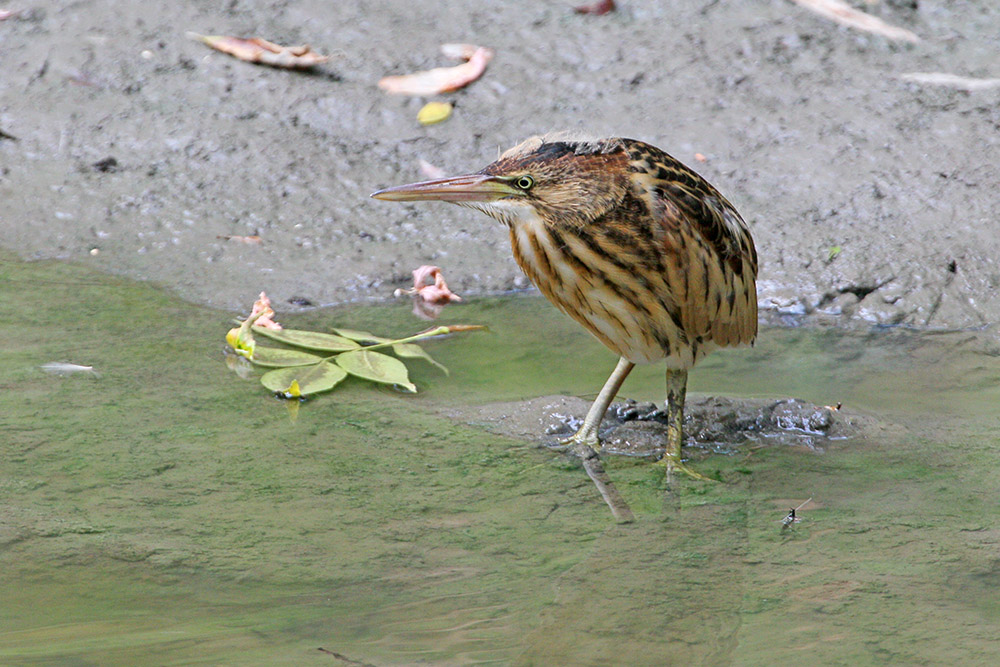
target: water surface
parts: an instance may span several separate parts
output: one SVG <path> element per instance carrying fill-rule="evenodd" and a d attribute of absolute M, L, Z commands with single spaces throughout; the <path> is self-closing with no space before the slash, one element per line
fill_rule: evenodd
<path fill-rule="evenodd" d="M 0 600 L 0 661 L 4 664 L 349 664 L 331 653 L 368 665 L 437 664 L 996 664 L 1000 574 L 998 498 L 1000 359 L 985 353 L 981 334 L 767 328 L 754 349 L 715 353 L 692 374 L 690 391 L 739 396 L 792 396 L 867 413 L 881 426 L 870 435 L 827 445 L 824 452 L 768 447 L 698 462 L 703 471 L 719 471 L 726 484 L 685 483 L 667 494 L 660 469 L 630 460 L 609 460 L 606 467 L 638 518 L 633 524 L 617 525 L 585 475 L 557 454 L 438 416 L 447 405 L 517 400 L 556 392 L 592 397 L 615 363 L 606 350 L 536 297 L 473 300 L 446 312 L 445 321 L 488 324 L 491 332 L 429 342 L 425 348 L 452 370 L 449 378 L 429 366 L 413 365 L 420 394 L 411 396 L 355 381 L 301 406 L 297 419 L 255 382 L 240 380 L 222 363 L 222 340 L 232 314 L 192 306 L 153 288 L 58 263 L 22 263 L 7 257 L 0 261 Z M 424 329 L 402 303 L 278 317 L 296 326 L 365 328 L 390 336 Z M 662 370 L 639 368 L 622 392 L 643 401 L 661 399 Z M 100 374 L 47 375 L 38 367 L 51 360 L 93 365 Z M 780 522 L 789 506 L 812 496 L 800 523 L 782 532 Z"/>

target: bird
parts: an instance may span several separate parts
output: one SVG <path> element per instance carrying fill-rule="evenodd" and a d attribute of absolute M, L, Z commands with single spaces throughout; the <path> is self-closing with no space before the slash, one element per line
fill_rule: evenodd
<path fill-rule="evenodd" d="M 564 444 L 600 450 L 599 428 L 607 410 L 633 366 L 666 360 L 666 444 L 659 463 L 666 467 L 668 481 L 675 472 L 709 481 L 682 460 L 683 420 L 688 371 L 712 349 L 753 344 L 757 334 L 757 252 L 748 226 L 734 206 L 709 182 L 666 152 L 642 141 L 620 137 L 593 139 L 563 133 L 533 136 L 502 153 L 498 159 L 477 172 L 381 189 L 371 195 L 375 199 L 401 202 L 437 200 L 477 209 L 508 227 L 513 256 L 525 275 L 553 305 L 584 327 L 620 359 L 587 413 L 580 428 Z"/>

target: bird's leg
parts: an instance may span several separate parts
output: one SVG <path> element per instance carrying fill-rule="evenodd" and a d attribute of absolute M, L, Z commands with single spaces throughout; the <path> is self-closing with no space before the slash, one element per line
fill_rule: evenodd
<path fill-rule="evenodd" d="M 703 481 L 715 481 L 702 475 L 685 465 L 682 461 L 681 455 L 683 416 L 684 405 L 686 396 L 687 370 L 673 370 L 668 368 L 666 372 L 667 407 L 667 441 L 664 455 L 658 463 L 666 467 L 668 483 L 672 480 L 672 475 L 675 471 Z"/>
<path fill-rule="evenodd" d="M 596 451 L 600 448 L 598 433 L 599 426 L 607 410 L 625 379 L 634 367 L 634 363 L 621 356 L 616 367 L 608 379 L 586 415 L 584 422 L 575 435 L 561 442 L 567 445 L 582 444 L 590 447 Z"/>

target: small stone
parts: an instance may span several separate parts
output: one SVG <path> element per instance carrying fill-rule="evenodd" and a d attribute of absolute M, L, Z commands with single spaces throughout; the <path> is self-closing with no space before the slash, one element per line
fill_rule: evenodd
<path fill-rule="evenodd" d="M 108 173 L 117 172 L 119 169 L 119 164 L 115 157 L 109 156 L 90 165 L 96 170 L 103 173 Z"/>

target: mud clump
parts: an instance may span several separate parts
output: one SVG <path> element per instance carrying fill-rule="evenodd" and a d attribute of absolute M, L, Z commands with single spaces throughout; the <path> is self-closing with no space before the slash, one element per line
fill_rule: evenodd
<path fill-rule="evenodd" d="M 768 446 L 796 446 L 819 452 L 831 440 L 848 438 L 855 430 L 853 420 L 841 418 L 839 409 L 831 406 L 820 406 L 797 399 L 737 399 L 718 397 L 689 399 L 685 412 L 684 429 L 685 447 L 716 453 L 734 453 L 745 447 Z M 640 403 L 628 400 L 611 406 L 601 425 L 602 454 L 658 459 L 663 455 L 667 431 L 666 410 L 652 403 Z M 583 421 L 577 416 L 568 417 L 560 412 L 551 412 L 545 431 L 548 436 L 569 437 Z"/>
<path fill-rule="evenodd" d="M 876 437 L 890 425 L 875 418 L 831 406 L 823 406 L 793 398 L 763 399 L 689 396 L 685 407 L 684 444 L 686 452 L 733 454 L 761 447 L 789 446 L 816 453 L 823 452 L 829 444 L 859 437 L 867 438 Z M 591 402 L 581 398 L 565 396 L 547 396 L 525 401 L 453 408 L 447 411 L 447 416 L 511 437 L 537 442 L 538 446 L 557 450 L 565 448 L 562 442 L 581 426 Z M 625 400 L 613 404 L 607 411 L 600 430 L 601 456 L 628 456 L 655 460 L 662 456 L 666 439 L 665 409 L 653 403 Z"/>

